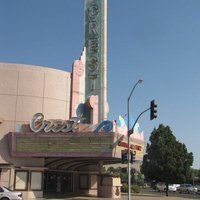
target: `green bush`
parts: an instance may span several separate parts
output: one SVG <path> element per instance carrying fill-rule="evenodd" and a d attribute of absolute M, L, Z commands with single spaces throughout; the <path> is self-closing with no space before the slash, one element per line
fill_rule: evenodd
<path fill-rule="evenodd" d="M 139 193 L 140 191 L 140 186 L 136 185 L 131 185 L 131 192 L 134 193 Z"/>
<path fill-rule="evenodd" d="M 127 193 L 128 191 L 128 184 L 127 183 L 123 183 L 121 188 L 121 192 Z"/>
<path fill-rule="evenodd" d="M 137 185 L 131 185 L 131 192 L 134 193 L 139 193 L 140 191 L 140 187 Z M 121 192 L 126 193 L 128 192 L 128 184 L 127 183 L 123 183 L 121 188 Z"/>

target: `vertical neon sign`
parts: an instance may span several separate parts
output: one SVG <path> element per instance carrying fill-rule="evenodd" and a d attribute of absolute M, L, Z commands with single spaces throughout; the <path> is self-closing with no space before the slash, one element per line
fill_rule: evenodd
<path fill-rule="evenodd" d="M 107 103 L 106 96 L 106 73 L 105 75 L 106 69 L 106 56 L 104 56 L 106 53 L 104 46 L 106 46 L 105 44 L 104 35 L 106 31 L 103 21 L 105 13 L 104 5 L 107 0 L 85 0 L 85 36 L 86 58 L 86 72 L 85 93 L 86 99 L 92 95 L 98 95 L 99 99 L 98 103 L 99 105 L 99 113 L 98 117 L 99 121 L 105 120 L 105 113 L 105 104 Z"/>

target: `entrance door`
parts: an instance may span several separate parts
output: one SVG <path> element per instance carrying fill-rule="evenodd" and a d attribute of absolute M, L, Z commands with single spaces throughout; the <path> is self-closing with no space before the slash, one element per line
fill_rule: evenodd
<path fill-rule="evenodd" d="M 47 171 L 44 175 L 44 192 L 45 194 L 58 193 L 56 194 L 63 193 L 72 192 L 73 190 L 73 181 L 72 183 L 73 178 L 72 173 L 60 172 Z"/>
<path fill-rule="evenodd" d="M 62 187 L 61 191 L 64 192 L 72 192 L 73 191 L 72 178 L 72 173 L 65 173 L 63 174 L 62 175 Z"/>

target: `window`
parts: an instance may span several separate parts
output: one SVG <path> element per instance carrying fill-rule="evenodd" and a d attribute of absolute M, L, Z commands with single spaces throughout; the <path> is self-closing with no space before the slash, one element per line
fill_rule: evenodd
<path fill-rule="evenodd" d="M 28 171 L 16 171 L 15 174 L 15 190 L 27 190 L 27 189 L 28 183 L 27 185 L 28 179 Z"/>
<path fill-rule="evenodd" d="M 83 175 L 83 174 L 79 176 L 79 188 L 82 189 L 88 189 L 89 187 L 89 180 L 87 179 L 89 179 L 88 175 Z"/>
<path fill-rule="evenodd" d="M 42 172 L 36 171 L 32 171 L 31 174 L 31 189 L 34 190 L 42 190 Z"/>

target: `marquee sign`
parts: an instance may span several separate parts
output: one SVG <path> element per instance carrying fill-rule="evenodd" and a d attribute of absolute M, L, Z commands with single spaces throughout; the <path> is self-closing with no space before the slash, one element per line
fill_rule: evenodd
<path fill-rule="evenodd" d="M 71 133 L 66 134 L 64 133 L 45 133 L 45 134 L 41 132 L 36 134 L 32 132 L 22 133 L 13 132 L 9 134 L 10 155 L 13 157 L 72 157 L 112 157 L 112 153 L 113 133 L 109 134 L 101 133 L 102 134 L 86 133 L 75 133 L 77 134 Z"/>
<path fill-rule="evenodd" d="M 80 119 L 81 118 L 75 117 L 68 120 L 55 119 L 45 120 L 43 113 L 35 113 L 30 122 L 30 129 L 34 132 L 31 132 L 27 128 L 25 132 L 13 132 L 9 134 L 9 138 L 10 152 L 11 156 L 16 157 L 54 157 L 58 156 L 63 157 L 112 157 L 112 146 L 114 138 L 113 127 L 113 122 L 106 120 L 96 125 L 90 124 L 83 124 L 79 123 Z"/>
<path fill-rule="evenodd" d="M 113 132 L 113 122 L 106 120 L 96 125 L 92 124 L 80 124 L 80 119 L 76 117 L 68 120 L 54 119 L 48 119 L 47 121 L 42 113 L 35 113 L 30 122 L 30 128 L 26 125 L 20 130 L 23 132 L 13 132 L 9 133 L 8 138 L 9 138 L 10 154 L 13 157 L 92 157 L 121 158 L 121 151 L 128 148 L 127 139 L 126 135 L 122 134 L 119 132 Z M 142 159 L 144 147 L 142 141 L 135 143 L 135 139 L 131 138 L 130 150 L 137 152 L 136 156 L 138 160 Z"/>

